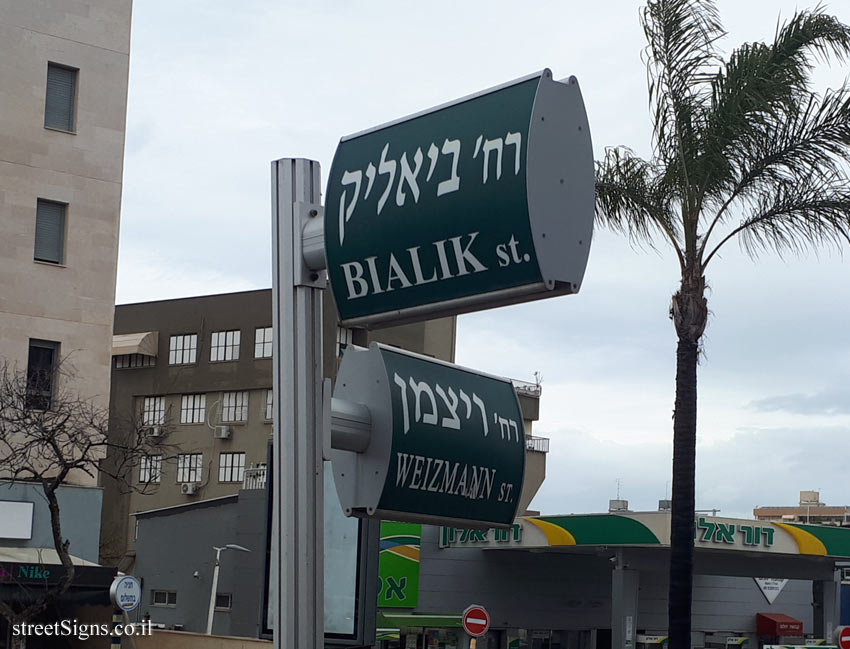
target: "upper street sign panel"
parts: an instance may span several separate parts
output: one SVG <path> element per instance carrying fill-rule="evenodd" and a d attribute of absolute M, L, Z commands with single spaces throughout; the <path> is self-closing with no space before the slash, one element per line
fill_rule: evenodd
<path fill-rule="evenodd" d="M 576 79 L 554 82 L 548 70 L 341 140 L 330 171 L 325 209 L 325 244 L 329 275 L 343 325 L 381 326 L 486 308 L 579 291 L 592 237 L 594 190 L 592 146 L 582 98 Z"/>

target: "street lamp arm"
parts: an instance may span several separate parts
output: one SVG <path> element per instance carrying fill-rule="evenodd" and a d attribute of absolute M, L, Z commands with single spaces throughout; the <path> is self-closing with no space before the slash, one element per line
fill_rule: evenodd
<path fill-rule="evenodd" d="M 210 596 L 206 634 L 211 636 L 214 615 L 216 594 L 219 574 L 221 552 L 230 549 L 245 552 L 251 552 L 251 550 L 242 546 L 235 544 L 227 544 L 221 547 L 213 546 L 213 548 L 216 552 L 213 575 Z"/>

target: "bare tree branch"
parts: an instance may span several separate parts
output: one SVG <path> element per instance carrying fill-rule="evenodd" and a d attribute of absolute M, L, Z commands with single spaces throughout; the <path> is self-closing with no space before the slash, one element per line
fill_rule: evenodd
<path fill-rule="evenodd" d="M 59 493 L 63 485 L 78 482 L 83 475 L 95 480 L 99 474 L 109 476 L 126 490 L 146 491 L 152 482 L 138 484 L 132 478 L 132 471 L 146 458 L 156 455 L 164 462 L 176 460 L 178 448 L 168 442 L 169 426 L 167 417 L 158 436 L 151 435 L 140 413 L 133 413 L 110 429 L 108 410 L 91 399 L 84 398 L 73 391 L 74 375 L 61 364 L 53 373 L 25 373 L 4 362 L 0 367 L 0 481 L 27 482 L 39 485 L 48 507 L 53 545 L 62 567 L 62 573 L 55 583 L 35 584 L 18 581 L 21 595 L 14 601 L 0 601 L 0 614 L 12 625 L 31 620 L 46 610 L 72 586 L 75 575 L 71 542 L 63 533 Z"/>

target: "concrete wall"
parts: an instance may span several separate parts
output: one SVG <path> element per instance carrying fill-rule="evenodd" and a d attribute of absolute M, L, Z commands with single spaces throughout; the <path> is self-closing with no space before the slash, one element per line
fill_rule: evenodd
<path fill-rule="evenodd" d="M 222 547 L 227 544 L 236 544 L 251 549 L 251 553 L 229 550 L 222 552 L 217 593 L 232 593 L 232 610 L 215 612 L 213 633 L 217 635 L 258 635 L 263 589 L 266 508 L 264 491 L 241 491 L 238 495 L 215 501 L 207 501 L 139 516 L 139 537 L 137 541 L 135 574 L 143 582 L 143 600 L 138 612 L 139 617 L 149 614 L 153 622 L 169 626 L 182 625 L 185 631 L 205 632 L 215 557 L 213 546 Z M 154 589 L 177 592 L 177 604 L 173 607 L 152 605 L 151 593 Z"/>
<path fill-rule="evenodd" d="M 94 487 L 64 486 L 59 488 L 57 496 L 59 501 L 61 516 L 62 536 L 70 541 L 70 551 L 72 555 L 97 563 L 100 531 L 101 507 L 103 495 L 102 489 Z M 0 520 L 0 545 L 7 547 L 46 548 L 54 548 L 49 511 L 41 486 L 33 483 L 15 482 L 0 482 L 0 501 L 27 502 L 33 503 L 33 519 L 32 538 L 27 540 L 3 539 L 3 522 Z"/>
<path fill-rule="evenodd" d="M 129 57 L 131 0 L 69 0 L 59 3 L 42 0 L 0 0 L 0 103 L 4 108 L 0 128 L 0 228 L 0 286 L 4 286 L 0 301 L 0 360 L 25 371 L 30 337 L 61 342 L 61 355 L 68 359 L 65 369 L 76 374 L 70 389 L 84 397 L 97 399 L 105 408 L 108 396 L 111 328 L 115 289 Z M 48 61 L 79 68 L 74 134 L 44 129 L 44 105 Z M 36 202 L 40 198 L 68 203 L 65 263 L 60 265 L 33 261 Z M 92 483 L 93 479 L 78 473 L 73 477 L 81 483 Z"/>
<path fill-rule="evenodd" d="M 274 644 L 270 641 L 248 638 L 210 636 L 202 634 L 170 631 L 166 630 L 155 630 L 151 637 L 137 637 L 129 645 L 130 649 L 268 649 Z M 122 646 L 128 647 L 127 641 Z"/>

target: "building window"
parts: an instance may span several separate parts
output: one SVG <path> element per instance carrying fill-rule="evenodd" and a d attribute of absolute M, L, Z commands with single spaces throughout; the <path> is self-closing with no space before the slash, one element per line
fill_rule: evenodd
<path fill-rule="evenodd" d="M 146 456 L 141 459 L 140 467 L 139 482 L 144 484 L 160 482 L 163 455 L 152 455 Z"/>
<path fill-rule="evenodd" d="M 220 453 L 219 472 L 219 482 L 241 482 L 243 478 L 245 463 L 245 452 L 238 452 L 236 453 Z"/>
<path fill-rule="evenodd" d="M 181 415 L 180 422 L 183 424 L 199 424 L 204 422 L 205 418 L 205 410 L 206 394 L 191 394 L 182 396 L 181 409 Z"/>
<path fill-rule="evenodd" d="M 37 199 L 34 253 L 34 260 L 57 264 L 64 264 L 64 257 L 67 204 L 47 200 Z"/>
<path fill-rule="evenodd" d="M 143 402 L 142 419 L 142 425 L 147 426 L 160 425 L 164 424 L 165 418 L 165 412 L 164 397 L 160 396 L 155 396 L 151 397 L 145 397 Z"/>
<path fill-rule="evenodd" d="M 122 355 L 118 355 L 114 357 L 114 368 L 119 369 L 150 367 L 155 366 L 156 362 L 156 357 L 143 354 L 126 354 Z"/>
<path fill-rule="evenodd" d="M 227 392 L 223 393 L 222 402 L 222 421 L 227 422 L 238 422 L 247 421 L 248 417 L 248 391 L 239 391 L 237 392 Z"/>
<path fill-rule="evenodd" d="M 177 603 L 177 594 L 175 591 L 155 590 L 151 590 L 151 604 L 154 606 L 162 606 L 175 607 Z"/>
<path fill-rule="evenodd" d="M 59 342 L 30 339 L 29 346 L 27 372 L 27 408 L 38 410 L 47 410 L 51 408 L 56 376 L 56 371 L 59 359 Z"/>
<path fill-rule="evenodd" d="M 75 113 L 76 93 L 78 73 L 77 69 L 48 62 L 45 102 L 44 127 L 70 132 L 75 131 Z"/>
<path fill-rule="evenodd" d="M 266 398 L 264 418 L 267 420 L 273 420 L 274 404 L 274 394 L 273 389 L 266 389 Z"/>
<path fill-rule="evenodd" d="M 215 610 L 232 610 L 232 593 L 216 593 L 215 604 Z"/>
<path fill-rule="evenodd" d="M 233 330 L 229 331 L 212 332 L 210 362 L 239 360 L 239 351 L 241 336 L 240 330 Z"/>
<path fill-rule="evenodd" d="M 190 454 L 182 454 L 178 455 L 177 477 L 177 483 L 200 482 L 202 474 L 202 465 L 203 457 L 201 453 L 194 453 Z"/>
<path fill-rule="evenodd" d="M 182 364 L 191 364 L 196 362 L 197 346 L 197 334 L 182 334 L 180 335 L 174 335 L 170 337 L 169 348 L 169 365 Z"/>
<path fill-rule="evenodd" d="M 255 329 L 255 345 L 254 358 L 272 358 L 272 341 L 273 337 L 272 332 L 272 327 L 264 327 Z"/>

